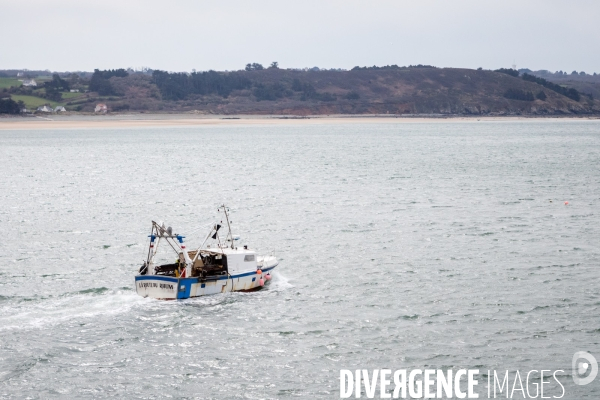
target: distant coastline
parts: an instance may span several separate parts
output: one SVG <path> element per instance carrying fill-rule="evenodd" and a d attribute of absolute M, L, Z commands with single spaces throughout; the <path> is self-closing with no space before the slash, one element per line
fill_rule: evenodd
<path fill-rule="evenodd" d="M 432 117 L 477 116 L 561 116 L 600 115 L 600 75 L 596 74 L 537 71 L 500 68 L 496 70 L 453 68 L 438 68 L 430 65 L 356 67 L 351 70 L 331 69 L 281 69 L 274 63 L 267 69 L 256 63 L 247 65 L 245 70 L 232 71 L 170 72 L 157 70 L 137 71 L 121 69 L 78 73 L 4 70 L 0 72 L 0 113 L 25 114 L 51 117 L 63 114 L 82 114 L 173 113 L 211 116 L 220 115 L 304 116 L 351 115 L 412 115 Z"/>
<path fill-rule="evenodd" d="M 224 126 L 245 125 L 293 125 L 330 124 L 377 124 L 386 123 L 390 124 L 415 123 L 465 123 L 488 122 L 537 121 L 600 121 L 600 116 L 474 116 L 452 115 L 391 115 L 387 114 L 325 115 L 319 115 L 307 117 L 300 117 L 292 115 L 276 116 L 252 115 L 214 115 L 208 116 L 202 115 L 171 113 L 173 114 L 125 114 L 103 115 L 58 115 L 42 117 L 32 117 L 6 116 L 0 117 L 0 131 L 15 130 L 79 129 L 108 129 L 154 127 Z"/>

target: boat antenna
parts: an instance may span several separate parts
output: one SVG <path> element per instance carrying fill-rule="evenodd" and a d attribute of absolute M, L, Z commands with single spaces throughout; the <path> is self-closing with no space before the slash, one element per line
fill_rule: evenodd
<path fill-rule="evenodd" d="M 147 257 L 146 264 L 150 264 L 149 263 L 153 254 L 153 240 L 152 236 L 154 236 L 155 230 L 155 223 L 156 222 L 152 221 L 152 228 L 149 236 L 150 238 L 150 244 L 148 249 L 148 253 Z"/>
<path fill-rule="evenodd" d="M 231 246 L 232 250 L 234 248 L 232 232 L 231 231 L 230 221 L 228 211 L 230 210 L 223 204 L 222 203 L 221 207 L 225 215 L 227 224 L 228 224 L 228 233 L 227 238 L 229 238 L 231 242 Z"/>

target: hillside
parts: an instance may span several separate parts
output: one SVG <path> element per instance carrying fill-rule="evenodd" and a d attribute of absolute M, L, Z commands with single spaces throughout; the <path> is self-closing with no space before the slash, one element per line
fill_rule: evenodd
<path fill-rule="evenodd" d="M 338 70 L 297 70 L 273 68 L 229 72 L 175 73 L 156 71 L 152 73 L 127 73 L 123 70 L 96 71 L 89 81 L 79 80 L 80 84 L 87 83 L 91 92 L 71 99 L 64 98 L 61 102 L 71 111 L 92 112 L 97 102 L 105 102 L 111 111 L 170 112 L 189 112 L 211 114 L 264 114 L 287 115 L 346 114 L 435 114 L 458 115 L 553 115 L 600 114 L 600 101 L 584 93 L 569 97 L 536 82 L 526 81 L 522 77 L 494 71 L 420 66 L 412 67 L 393 67 L 354 68 L 350 71 Z"/>
<path fill-rule="evenodd" d="M 520 71 L 540 77 L 563 86 L 574 88 L 584 94 L 592 95 L 595 98 L 600 99 L 600 75 L 595 73 L 591 74 L 587 74 L 582 71 L 580 72 L 574 71 L 568 74 L 564 72 L 560 71 L 552 73 L 552 72 L 545 70 L 534 71 L 526 70 L 520 70 Z"/>

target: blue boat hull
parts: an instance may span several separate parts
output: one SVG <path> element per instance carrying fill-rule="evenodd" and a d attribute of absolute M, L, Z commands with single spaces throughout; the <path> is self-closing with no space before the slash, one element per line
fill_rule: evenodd
<path fill-rule="evenodd" d="M 262 270 L 262 276 L 255 271 L 231 276 L 230 275 L 204 279 L 198 277 L 182 278 L 158 275 L 139 275 L 135 277 L 136 290 L 139 295 L 158 299 L 183 299 L 233 291 L 249 291 L 261 289 L 260 281 L 261 277 L 264 277 L 278 265 L 274 265 Z M 270 282 L 266 278 L 265 283 Z"/>

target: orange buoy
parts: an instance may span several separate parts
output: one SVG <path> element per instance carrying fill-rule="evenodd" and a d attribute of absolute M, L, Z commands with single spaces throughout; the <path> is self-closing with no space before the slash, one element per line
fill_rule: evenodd
<path fill-rule="evenodd" d="M 570 203 L 567 201 L 565 201 L 564 204 L 567 205 Z"/>
<path fill-rule="evenodd" d="M 262 274 L 262 270 L 258 269 L 257 269 L 256 273 L 258 274 Z"/>

